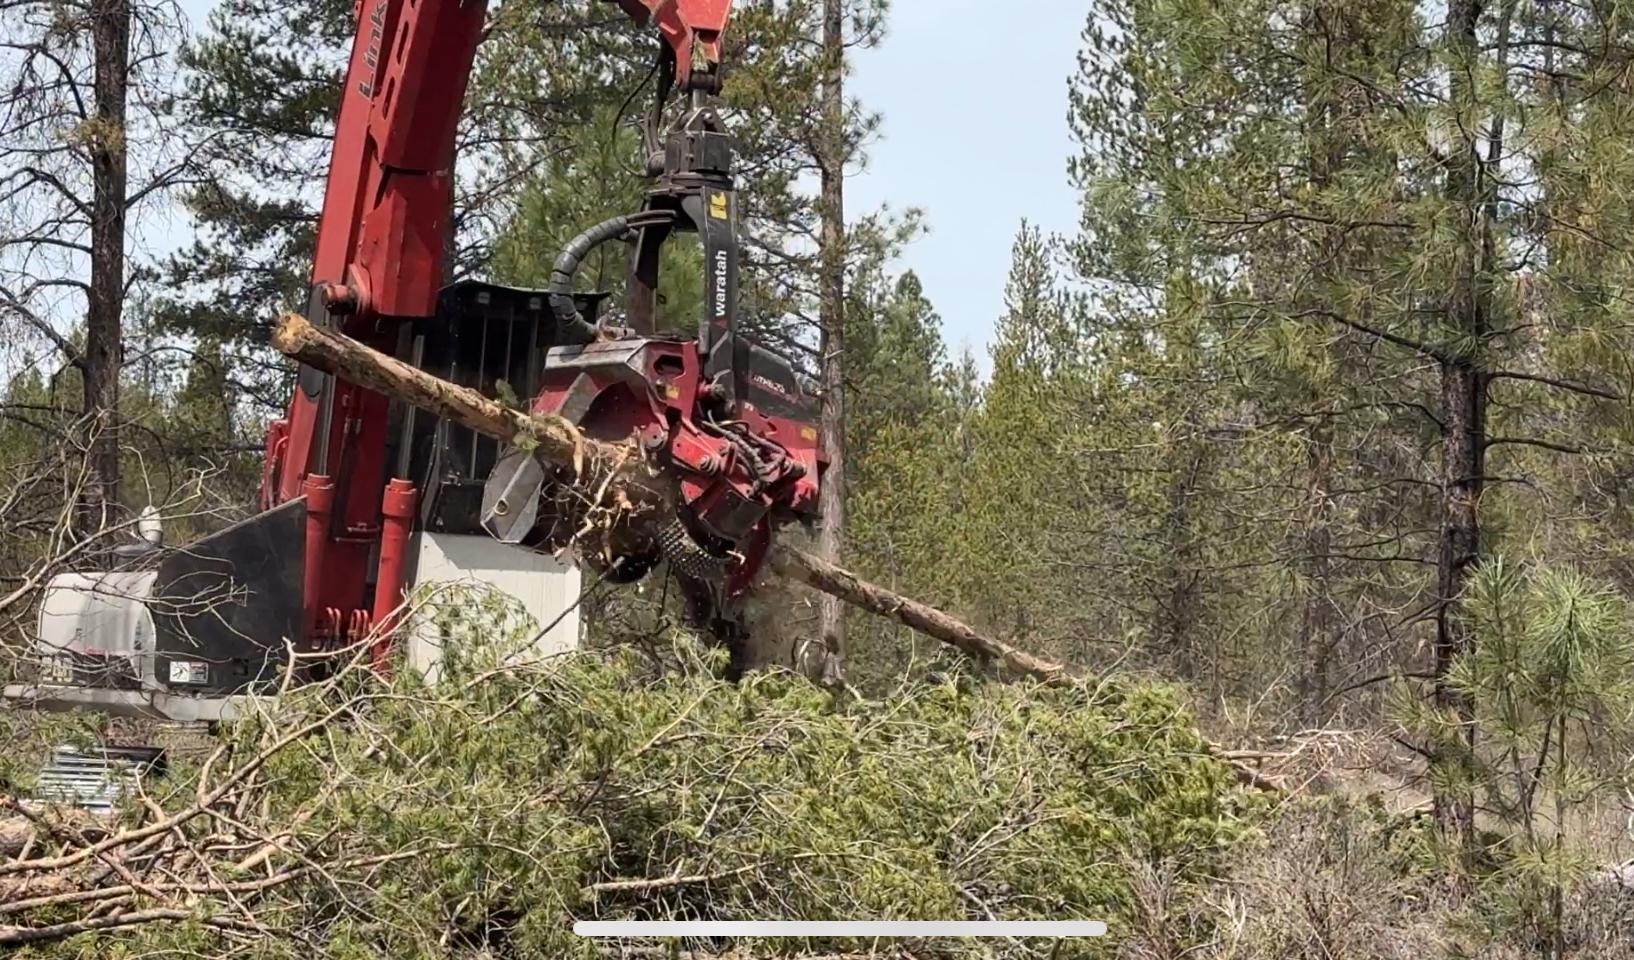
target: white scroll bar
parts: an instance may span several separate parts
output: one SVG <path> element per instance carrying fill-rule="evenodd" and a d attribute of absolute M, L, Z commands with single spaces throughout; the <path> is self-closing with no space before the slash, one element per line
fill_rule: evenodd
<path fill-rule="evenodd" d="M 1108 927 L 1101 921 L 1063 920 L 1022 921 L 772 921 L 644 920 L 640 921 L 576 921 L 573 928 L 576 934 L 586 937 L 848 937 L 852 938 L 1011 937 L 1071 938 L 1104 936 Z"/>

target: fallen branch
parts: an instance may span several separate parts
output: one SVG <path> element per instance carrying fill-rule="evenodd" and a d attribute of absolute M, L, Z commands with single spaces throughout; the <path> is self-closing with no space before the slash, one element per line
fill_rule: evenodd
<path fill-rule="evenodd" d="M 591 897 L 615 893 L 647 893 L 681 886 L 715 882 L 736 877 L 762 868 L 757 864 L 751 864 L 737 869 L 707 874 L 673 875 L 656 878 L 636 878 L 598 882 L 582 888 L 581 892 Z"/>
<path fill-rule="evenodd" d="M 0 945 L 14 945 L 63 939 L 83 933 L 131 927 L 159 921 L 192 921 L 217 928 L 264 933 L 264 929 L 255 925 L 222 917 L 203 916 L 198 909 L 172 908 L 153 908 L 34 927 L 0 926 Z"/>
<path fill-rule="evenodd" d="M 599 478 L 599 495 L 625 506 L 624 519 L 636 525 L 656 523 L 673 501 L 673 479 L 656 470 L 629 443 L 607 443 L 585 437 L 571 422 L 554 415 L 529 414 L 509 408 L 472 390 L 440 379 L 331 330 L 315 327 L 300 314 L 288 313 L 274 332 L 271 343 L 280 351 L 305 364 L 339 376 L 511 444 L 531 444 L 535 456 L 551 468 L 575 468 L 581 481 L 589 474 Z M 996 662 L 1012 672 L 1053 684 L 1073 677 L 1067 666 L 1032 655 L 978 631 L 946 613 L 862 579 L 840 567 L 786 544 L 774 544 L 768 558 L 773 571 L 859 608 L 897 622 L 976 658 Z M 1212 745 L 1209 752 L 1234 768 L 1240 781 L 1257 789 L 1281 791 L 1278 784 Z"/>

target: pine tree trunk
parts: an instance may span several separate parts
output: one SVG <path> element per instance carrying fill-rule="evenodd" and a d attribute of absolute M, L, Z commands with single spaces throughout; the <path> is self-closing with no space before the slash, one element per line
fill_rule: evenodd
<path fill-rule="evenodd" d="M 1435 705 L 1444 716 L 1458 724 L 1458 734 L 1446 748 L 1456 755 L 1439 757 L 1450 775 L 1434 798 L 1436 823 L 1448 837 L 1458 839 L 1467 859 L 1475 849 L 1474 797 L 1470 777 L 1476 733 L 1470 698 L 1447 681 L 1454 662 L 1473 651 L 1474 638 L 1468 624 L 1456 615 L 1456 605 L 1480 550 L 1479 504 L 1484 484 L 1486 436 L 1485 376 L 1471 346 L 1462 346 L 1451 359 L 1440 364 L 1442 423 L 1441 522 L 1439 539 L 1437 633 L 1434 653 Z M 1447 199 L 1456 205 L 1460 229 L 1452 289 L 1445 314 L 1449 326 L 1468 345 L 1482 344 L 1488 333 L 1490 295 L 1483 277 L 1489 269 L 1492 239 L 1485 215 L 1482 161 L 1475 141 L 1460 143 L 1447 175 Z M 1451 100 L 1458 108 L 1473 109 L 1475 96 L 1468 79 L 1479 54 L 1477 28 L 1481 10 L 1480 0 L 1455 0 L 1449 5 L 1448 20 L 1452 48 L 1461 65 L 1452 69 Z"/>
<path fill-rule="evenodd" d="M 87 486 L 81 498 L 79 521 L 83 535 L 91 535 L 110 522 L 109 511 L 118 503 L 119 449 L 117 426 L 118 387 L 122 357 L 122 306 L 125 277 L 124 249 L 127 171 L 125 124 L 131 11 L 127 0 L 92 0 L 95 128 L 91 136 L 92 179 L 90 280 L 87 308 L 83 377 L 83 411 L 87 425 Z"/>
<path fill-rule="evenodd" d="M 1332 420 L 1320 415 L 1306 431 L 1307 465 L 1306 511 L 1300 524 L 1298 550 L 1302 557 L 1298 565 L 1305 587 L 1297 644 L 1298 714 L 1303 725 L 1316 728 L 1324 722 L 1331 683 L 1331 657 L 1335 646 L 1332 583 L 1334 431 Z M 1347 103 L 1344 88 L 1316 81 L 1308 107 L 1310 180 L 1317 191 L 1327 192 L 1345 164 L 1359 110 L 1355 104 Z M 1315 306 L 1333 309 L 1345 274 L 1345 230 L 1330 225 L 1318 235 L 1313 267 Z M 1326 37 L 1348 48 L 1359 42 L 1359 31 L 1343 3 L 1321 2 L 1308 11 L 1305 29 L 1309 35 Z M 1320 410 L 1329 400 L 1330 382 L 1311 380 L 1310 401 L 1313 410 Z M 1342 344 L 1328 347 L 1329 353 L 1343 349 Z"/>
<path fill-rule="evenodd" d="M 1309 505 L 1304 541 L 1307 587 L 1300 636 L 1300 717 L 1305 726 L 1319 727 L 1325 720 L 1326 706 L 1331 687 L 1331 658 L 1334 647 L 1331 584 L 1333 439 L 1331 422 L 1322 418 L 1308 435 Z"/>
<path fill-rule="evenodd" d="M 1191 508 L 1207 450 L 1202 443 L 1187 439 L 1182 441 L 1182 457 L 1166 491 L 1167 507 L 1163 537 L 1162 592 L 1157 600 L 1157 637 L 1163 654 L 1173 665 L 1178 675 L 1194 682 L 1203 676 L 1204 665 L 1196 639 L 1200 606 L 1200 561 Z M 1217 673 L 1217 661 L 1207 665 L 1211 676 Z M 1218 683 L 1211 683 L 1211 697 L 1218 694 Z"/>
<path fill-rule="evenodd" d="M 1475 743 L 1473 707 L 1467 696 L 1446 681 L 1454 662 L 1472 651 L 1474 639 L 1467 623 L 1456 616 L 1456 605 L 1470 570 L 1479 558 L 1480 528 L 1478 510 L 1484 470 L 1484 384 L 1479 370 L 1470 362 L 1443 364 L 1441 372 L 1443 415 L 1442 513 L 1438 555 L 1438 607 L 1434 666 L 1436 706 L 1460 726 L 1458 757 L 1444 758 L 1466 771 Z M 1436 796 L 1437 823 L 1449 834 L 1474 844 L 1473 802 L 1464 776 L 1457 776 L 1451 794 Z"/>
<path fill-rule="evenodd" d="M 844 49 L 842 0 L 823 0 L 822 155 L 820 159 L 820 233 L 821 250 L 819 309 L 822 390 L 821 440 L 829 461 L 820 496 L 821 523 L 817 543 L 817 554 L 829 563 L 840 564 L 844 552 L 846 475 L 845 470 L 844 418 L 845 230 L 843 195 L 845 144 L 843 97 Z M 844 604 L 825 594 L 819 606 L 819 657 L 808 658 L 808 672 L 832 684 L 842 681 L 846 649 Z"/>

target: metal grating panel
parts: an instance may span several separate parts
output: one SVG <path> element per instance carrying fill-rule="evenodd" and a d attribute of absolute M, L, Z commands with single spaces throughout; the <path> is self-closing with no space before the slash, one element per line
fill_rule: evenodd
<path fill-rule="evenodd" d="M 38 775 L 34 799 L 39 801 L 74 805 L 100 813 L 108 813 L 135 784 L 139 777 L 160 767 L 163 750 L 152 747 L 108 747 L 82 751 L 66 745 L 56 749 Z"/>

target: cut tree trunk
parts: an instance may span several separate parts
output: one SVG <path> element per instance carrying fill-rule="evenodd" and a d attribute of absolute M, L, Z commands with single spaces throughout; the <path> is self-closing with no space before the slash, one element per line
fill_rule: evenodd
<path fill-rule="evenodd" d="M 514 445 L 532 446 L 534 454 L 553 469 L 570 471 L 575 487 L 598 494 L 582 505 L 586 513 L 603 509 L 605 521 L 628 529 L 630 538 L 650 536 L 674 508 L 675 482 L 648 462 L 634 444 L 601 442 L 584 436 L 571 422 L 553 415 L 529 414 L 507 407 L 474 391 L 442 380 L 332 330 L 316 327 L 302 316 L 288 313 L 273 335 L 274 347 L 300 361 Z M 1034 656 L 978 632 L 945 613 L 868 582 L 818 556 L 775 542 L 767 562 L 778 575 L 807 585 L 838 601 L 894 620 L 978 658 L 993 661 L 1016 673 L 1048 681 L 1067 678 L 1067 667 Z"/>
<path fill-rule="evenodd" d="M 372 389 L 507 443 L 529 447 L 547 467 L 577 478 L 574 485 L 587 493 L 585 511 L 604 511 L 604 518 L 629 528 L 631 536 L 652 535 L 662 520 L 672 515 L 675 480 L 647 461 L 634 444 L 601 442 L 583 436 L 573 424 L 555 415 L 528 414 L 506 407 L 470 389 L 449 383 L 331 330 L 315 327 L 300 314 L 286 314 L 271 338 L 275 348 L 301 362 Z M 1065 665 L 1038 657 L 978 631 L 942 611 L 865 580 L 817 556 L 775 541 L 768 554 L 768 564 L 777 575 L 806 585 L 841 602 L 895 621 L 1013 674 L 1047 683 L 1071 682 L 1076 674 Z M 1208 752 L 1234 768 L 1240 781 L 1259 789 L 1281 790 L 1279 785 L 1210 744 Z"/>

